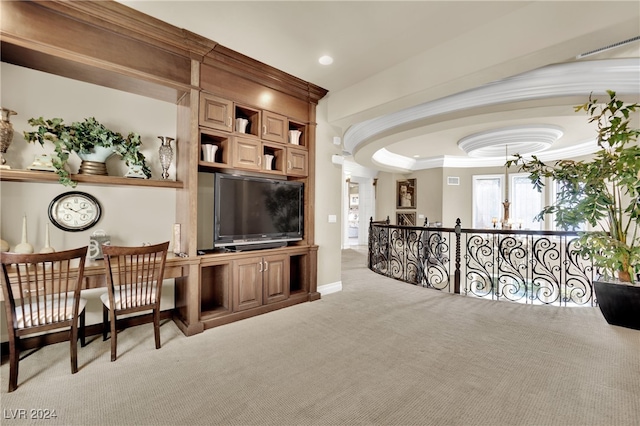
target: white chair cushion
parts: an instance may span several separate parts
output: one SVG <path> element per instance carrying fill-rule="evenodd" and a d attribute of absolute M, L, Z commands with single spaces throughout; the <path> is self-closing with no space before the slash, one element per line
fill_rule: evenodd
<path fill-rule="evenodd" d="M 74 297 L 67 298 L 66 303 L 59 302 L 59 296 L 49 297 L 45 300 L 40 298 L 40 311 L 38 312 L 36 303 L 33 303 L 22 306 L 16 306 L 16 314 L 17 328 L 23 328 L 47 324 L 48 323 L 69 320 L 73 318 L 73 311 Z M 87 303 L 86 299 L 80 298 L 78 314 L 82 313 Z M 33 318 L 31 313 L 33 309 Z"/>
<path fill-rule="evenodd" d="M 115 309 L 119 310 L 128 307 L 132 307 L 153 304 L 156 300 L 156 293 L 155 289 L 149 293 L 140 295 L 141 294 L 133 294 L 131 286 L 124 286 L 124 290 L 122 290 L 123 286 L 115 288 L 114 297 Z M 101 299 L 104 305 L 110 310 L 109 292 L 101 294 Z M 124 296 L 125 303 L 121 302 Z"/>

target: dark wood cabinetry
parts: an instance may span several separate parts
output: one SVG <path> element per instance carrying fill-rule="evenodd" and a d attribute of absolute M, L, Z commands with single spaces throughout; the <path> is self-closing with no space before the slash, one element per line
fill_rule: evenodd
<path fill-rule="evenodd" d="M 77 179 L 81 184 L 164 186 L 176 192 L 175 219 L 181 226 L 181 247 L 191 261 L 176 280 L 174 320 L 185 334 L 192 335 L 214 326 L 318 298 L 316 278 L 317 247 L 314 243 L 314 212 L 307 201 L 304 213 L 304 239 L 290 247 L 250 253 L 218 253 L 199 256 L 197 251 L 198 229 L 199 172 L 243 171 L 304 181 L 306 200 L 312 200 L 315 180 L 313 169 L 315 150 L 315 109 L 326 90 L 282 72 L 188 31 L 170 25 L 115 2 L 73 2 L 53 0 L 45 2 L 3 2 L 0 32 L 2 61 L 29 68 L 149 97 L 176 105 L 176 143 L 179 147 L 175 158 L 177 182 L 155 182 L 100 176 Z M 52 181 L 56 178 L 34 172 L 11 170 L 0 174 L 2 180 L 23 181 Z M 289 130 L 300 131 L 300 139 L 297 145 L 289 143 Z M 216 147 L 212 158 L 203 156 L 208 147 Z M 243 131 L 237 119 L 247 120 Z"/>
<path fill-rule="evenodd" d="M 287 143 L 288 127 L 288 120 L 285 116 L 268 111 L 262 111 L 263 130 L 262 137 L 265 140 L 282 143 Z"/>
<path fill-rule="evenodd" d="M 270 256 L 261 256 L 233 261 L 234 276 L 233 285 L 234 290 L 233 301 L 233 308 L 235 312 L 262 306 L 260 305 L 286 300 L 289 296 L 289 257 L 284 255 L 274 255 Z"/>
<path fill-rule="evenodd" d="M 263 259 L 261 258 L 253 258 L 237 260 L 233 262 L 234 279 L 233 282 L 233 310 L 236 312 L 261 306 L 263 302 Z"/>
<path fill-rule="evenodd" d="M 319 295 L 311 290 L 316 288 L 317 247 L 300 246 L 235 253 L 208 254 L 202 257 L 200 268 L 200 308 L 199 317 L 205 329 L 266 312 L 319 298 Z"/>
<path fill-rule="evenodd" d="M 276 302 L 288 299 L 289 295 L 289 256 L 273 256 L 263 258 L 263 301 L 267 304 Z"/>
<path fill-rule="evenodd" d="M 308 176 L 308 152 L 305 150 L 288 147 L 287 152 L 287 169 L 286 174 L 293 176 Z"/>
<path fill-rule="evenodd" d="M 199 115 L 199 121 L 200 125 L 214 129 L 230 132 L 233 130 L 233 102 L 227 100 L 203 93 L 200 98 Z"/>
<path fill-rule="evenodd" d="M 200 127 L 201 165 L 223 168 L 231 167 L 238 170 L 255 171 L 271 174 L 301 177 L 308 177 L 308 150 L 306 138 L 307 132 L 306 124 L 291 120 L 286 116 L 244 105 L 237 104 L 231 100 L 222 98 L 202 91 L 200 98 L 199 123 Z M 216 152 L 215 161 L 207 161 L 202 147 L 210 144 L 215 145 Z M 298 132 L 295 143 L 291 143 L 290 131 Z M 226 133 L 212 133 L 212 129 Z"/>
<path fill-rule="evenodd" d="M 241 138 L 236 138 L 235 143 L 233 167 L 236 168 L 248 170 L 261 170 L 262 166 L 262 143 L 258 140 L 253 140 Z"/>

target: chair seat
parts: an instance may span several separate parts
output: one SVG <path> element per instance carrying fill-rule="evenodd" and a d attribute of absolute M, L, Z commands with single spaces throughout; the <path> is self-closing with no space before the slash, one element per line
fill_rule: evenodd
<path fill-rule="evenodd" d="M 115 310 L 125 309 L 130 306 L 150 305 L 156 301 L 156 291 L 154 290 L 145 294 L 137 293 L 133 291 L 134 287 L 129 285 L 125 286 L 121 286 L 115 287 L 114 294 Z M 109 294 L 104 292 L 100 297 L 104 305 L 109 309 L 111 309 L 110 305 Z"/>
<path fill-rule="evenodd" d="M 117 357 L 117 316 L 121 314 L 127 314 L 152 310 L 154 333 L 154 337 L 156 349 L 161 348 L 160 335 L 160 303 L 165 265 L 169 241 L 159 244 L 134 247 L 103 245 L 108 292 L 101 295 L 101 299 L 103 303 L 103 340 L 106 340 L 109 329 L 111 333 L 111 362 L 115 361 Z"/>
<path fill-rule="evenodd" d="M 75 302 L 73 298 L 68 298 L 60 302 L 60 297 L 47 297 L 45 302 L 44 298 L 39 301 L 40 305 L 40 309 L 37 308 L 36 302 L 24 306 L 24 310 L 21 306 L 16 306 L 15 314 L 16 318 L 17 328 L 25 328 L 42 325 L 54 322 L 60 322 L 73 319 L 73 306 Z M 87 299 L 79 298 L 79 309 L 78 314 L 82 313 L 87 303 Z"/>

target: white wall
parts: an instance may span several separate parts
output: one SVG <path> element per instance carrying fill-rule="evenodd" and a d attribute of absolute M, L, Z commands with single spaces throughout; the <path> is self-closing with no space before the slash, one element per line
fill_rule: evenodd
<path fill-rule="evenodd" d="M 15 131 L 13 141 L 5 158 L 13 169 L 24 169 L 32 163 L 35 155 L 53 152 L 53 146 L 27 143 L 21 133 L 34 130 L 26 121 L 31 117 L 62 118 L 69 123 L 93 116 L 110 129 L 126 134 L 133 130 L 141 135 L 144 154 L 155 178 L 161 177 L 161 169 L 158 159 L 159 135 L 175 137 L 177 108 L 172 104 L 20 67 L 2 62 L 0 66 L 1 106 L 18 112 L 11 119 Z M 51 244 L 57 251 L 89 244 L 89 235 L 100 228 L 110 235 L 113 244 L 136 245 L 146 242 L 153 243 L 171 240 L 171 229 L 175 219 L 176 198 L 174 188 L 147 188 L 132 186 L 111 186 L 79 184 L 75 190 L 87 192 L 97 197 L 103 209 L 102 217 L 96 226 L 86 231 L 72 233 L 62 231 L 50 224 Z M 9 182 L 1 181 L 0 186 L 0 237 L 8 242 L 12 248 L 21 241 L 22 216 L 27 215 L 28 240 L 38 252 L 44 245 L 45 226 L 49 221 L 47 212 L 49 204 L 56 195 L 73 189 L 55 182 L 47 183 Z M 87 325 L 102 322 L 99 294 L 107 289 L 86 291 L 88 299 Z M 119 157 L 115 156 L 107 161 L 109 175 L 125 175 L 127 167 Z M 163 309 L 173 307 L 173 285 L 163 289 Z M 79 159 L 73 154 L 69 169 L 75 173 L 79 165 Z M 2 322 L 2 340 L 6 341 L 6 326 Z M 175 167 L 171 166 L 171 178 L 175 177 Z M 2 321 L 6 311 L 2 308 Z"/>
<path fill-rule="evenodd" d="M 342 208 L 342 166 L 331 163 L 331 156 L 341 154 L 341 146 L 333 144 L 333 138 L 341 135 L 338 131 L 327 123 L 326 108 L 326 100 L 322 99 L 317 108 L 316 157 L 315 200 L 312 201 L 315 212 L 315 243 L 319 246 L 318 257 L 318 288 L 325 287 L 341 288 L 341 238 Z M 337 220 L 333 223 L 329 222 L 329 216 L 335 216 Z"/>

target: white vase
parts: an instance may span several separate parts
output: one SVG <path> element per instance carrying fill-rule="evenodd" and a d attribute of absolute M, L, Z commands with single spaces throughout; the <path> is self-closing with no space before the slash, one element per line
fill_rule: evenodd
<path fill-rule="evenodd" d="M 289 140 L 291 144 L 299 145 L 299 140 L 302 133 L 301 131 L 297 130 L 290 130 L 289 133 Z"/>
<path fill-rule="evenodd" d="M 272 170 L 272 166 L 274 157 L 274 155 L 266 154 L 264 155 L 265 161 L 265 169 L 268 170 Z"/>
<path fill-rule="evenodd" d="M 49 225 L 47 222 L 45 230 L 45 245 L 40 251 L 40 253 L 51 253 L 55 252 L 55 250 L 50 244 L 50 238 Z"/>
<path fill-rule="evenodd" d="M 27 220 L 26 215 L 23 217 L 22 238 L 21 242 L 14 248 L 14 252 L 24 254 L 30 254 L 34 252 L 33 246 L 27 242 Z"/>
<path fill-rule="evenodd" d="M 218 147 L 217 145 L 209 144 L 202 144 L 203 161 L 208 162 L 215 162 L 215 158 Z"/>
<path fill-rule="evenodd" d="M 241 118 L 236 118 L 236 131 L 240 133 L 246 133 L 246 129 L 249 122 L 247 119 Z"/>

